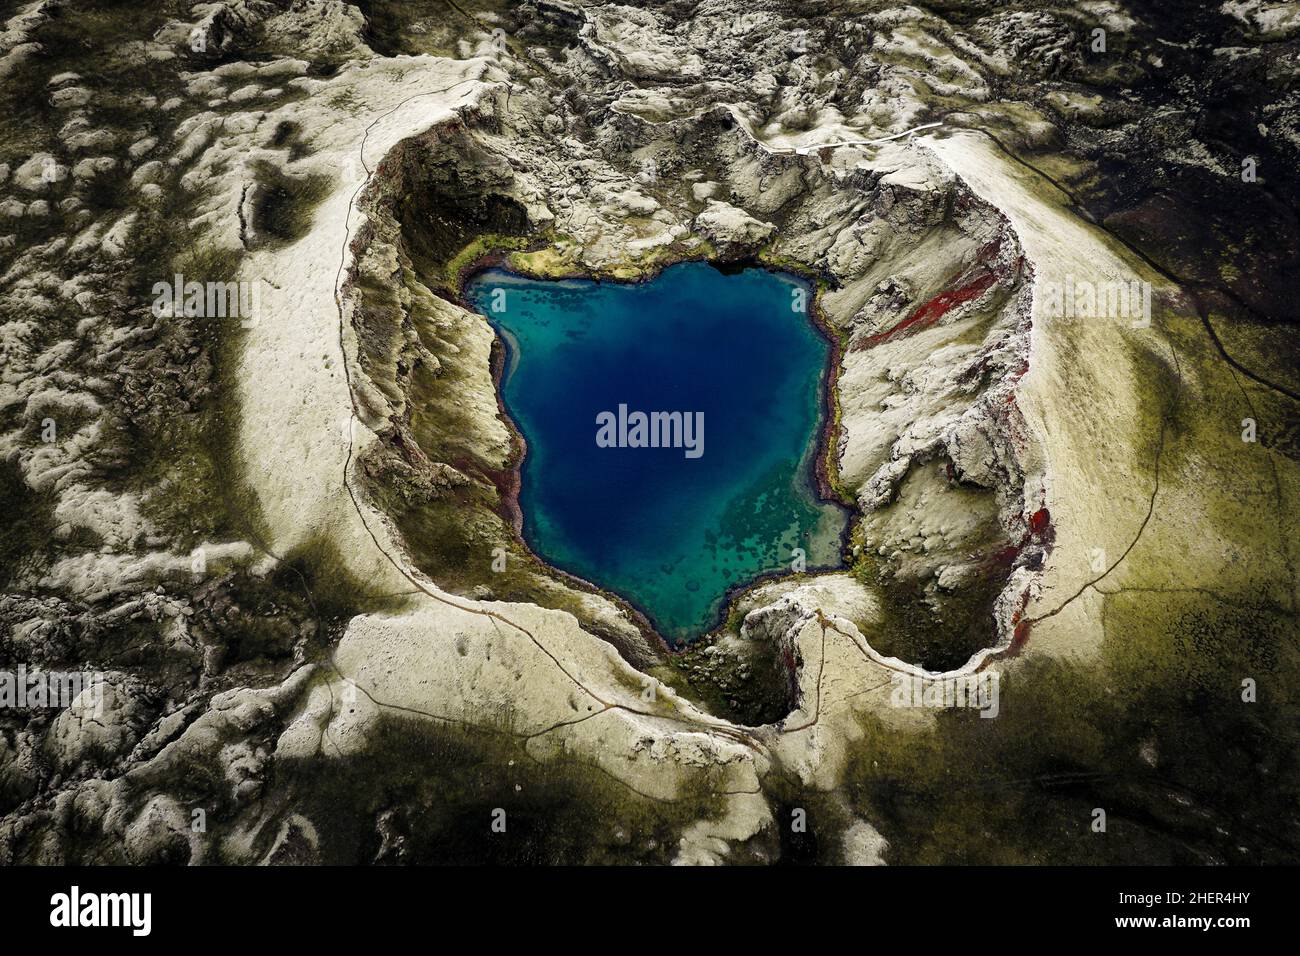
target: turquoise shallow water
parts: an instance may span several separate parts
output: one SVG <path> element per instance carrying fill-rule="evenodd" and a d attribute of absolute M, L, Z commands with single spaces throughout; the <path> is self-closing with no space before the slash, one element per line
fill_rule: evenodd
<path fill-rule="evenodd" d="M 820 419 L 819 385 L 831 348 L 796 302 L 812 293 L 801 279 L 756 268 L 728 275 L 700 262 L 671 266 L 649 282 L 634 284 L 531 280 L 493 269 L 471 280 L 466 297 L 502 333 L 510 352 L 502 386 L 505 405 L 527 441 L 520 495 L 526 541 L 546 561 L 628 598 L 647 614 L 666 639 L 690 641 L 716 623 L 727 589 L 770 571 L 790 570 L 800 547 L 809 568 L 838 565 L 844 510 L 817 500 L 812 465 Z M 681 412 L 678 422 L 639 430 L 634 412 Z M 634 447 L 652 431 L 674 447 Z"/>

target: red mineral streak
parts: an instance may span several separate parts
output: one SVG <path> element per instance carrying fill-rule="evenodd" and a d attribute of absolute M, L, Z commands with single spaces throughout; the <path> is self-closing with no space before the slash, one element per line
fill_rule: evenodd
<path fill-rule="evenodd" d="M 1030 621 L 1021 619 L 1018 611 L 1013 619 L 1014 627 L 1012 640 L 1005 655 L 1013 657 L 1018 655 L 1023 649 L 1029 635 Z"/>
<path fill-rule="evenodd" d="M 998 279 L 994 272 L 986 272 L 973 281 L 957 289 L 941 293 L 919 307 L 908 317 L 889 330 L 867 337 L 854 350 L 863 350 L 889 340 L 908 330 L 918 331 L 933 324 L 954 307 L 972 299 L 983 293 Z"/>
<path fill-rule="evenodd" d="M 993 560 L 996 564 L 1008 566 L 1012 564 L 1023 548 L 1019 545 L 1011 544 L 997 551 L 993 555 Z"/>
<path fill-rule="evenodd" d="M 989 264 L 1000 251 L 1003 239 L 1000 235 L 982 247 L 976 255 L 974 263 L 958 281 L 963 283 L 955 288 L 940 293 L 917 308 L 906 318 L 890 329 L 867 337 L 854 345 L 853 350 L 859 352 L 906 333 L 910 334 L 932 325 L 955 307 L 978 297 L 999 281 L 1019 274 L 1023 261 L 1022 256 L 1007 264 Z"/>

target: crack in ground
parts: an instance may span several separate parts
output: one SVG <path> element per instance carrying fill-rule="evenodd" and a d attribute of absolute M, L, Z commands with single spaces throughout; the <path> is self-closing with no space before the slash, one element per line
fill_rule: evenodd
<path fill-rule="evenodd" d="M 1257 319 L 1262 317 L 1231 289 L 1219 287 L 1207 281 L 1188 279 L 1165 267 L 1131 242 L 1095 220 L 1078 197 L 1069 188 L 1045 171 L 1019 156 L 994 134 L 978 127 L 961 127 L 986 136 L 1003 154 L 1049 183 L 1069 200 L 1074 211 L 1176 286 L 1194 289 L 1205 289 L 1223 294 L 1241 309 Z M 1216 349 L 1227 365 L 1254 419 L 1258 421 L 1253 402 L 1236 376 L 1239 372 L 1259 384 L 1291 399 L 1300 401 L 1300 394 L 1286 387 L 1272 382 L 1245 366 L 1229 354 L 1219 337 L 1209 316 L 1209 310 L 1199 294 L 1193 291 L 1191 297 L 1198 317 Z M 1292 612 L 1296 607 L 1297 575 L 1295 565 L 1286 543 L 1284 531 L 1279 524 L 1283 556 L 1290 576 Z M 1268 460 L 1273 479 L 1278 514 L 1285 512 L 1284 497 L 1275 459 L 1269 453 Z M 1138 532 L 1140 537 L 1152 515 L 1159 484 L 1159 452 L 1156 464 L 1156 487 L 1152 495 L 1151 507 Z M 1085 586 L 1065 603 L 1070 603 L 1084 591 L 1115 569 L 1113 565 L 1099 577 Z M 1031 625 L 1064 609 L 1063 605 L 1050 613 L 1026 620 Z M 1163 423 L 1159 448 L 1163 451 L 1165 418 Z M 1137 542 L 1136 538 L 1121 558 L 1121 562 Z M 1170 342 L 1171 354 L 1177 363 L 1176 349 Z"/>
<path fill-rule="evenodd" d="M 1205 288 L 1223 293 L 1246 312 L 1257 317 L 1256 312 L 1230 290 L 1219 288 L 1210 283 L 1182 277 L 1163 266 L 1131 242 L 1096 220 L 1072 191 L 1050 174 L 1017 155 L 995 134 L 979 127 L 957 127 L 962 130 L 980 134 L 988 138 L 1004 155 L 1050 184 L 1068 199 L 1074 212 L 1141 260 L 1160 275 L 1178 287 Z M 1085 584 L 1071 597 L 1051 611 L 1024 620 L 1028 626 L 1056 615 L 1090 588 L 1109 575 L 1128 555 L 1136 545 L 1153 516 L 1160 483 L 1160 464 L 1169 419 L 1176 411 L 1176 400 L 1162 420 L 1155 463 L 1155 483 L 1147 512 L 1135 536 L 1120 558 L 1098 576 Z M 1300 395 L 1285 387 L 1272 382 L 1243 365 L 1229 354 L 1219 338 L 1210 320 L 1208 308 L 1195 291 L 1191 296 L 1197 315 L 1214 345 L 1236 380 L 1236 373 L 1240 372 L 1259 384 L 1299 401 Z M 1283 509 L 1282 492 L 1275 461 L 1269 456 L 1279 511 Z M 1295 607 L 1296 574 L 1294 565 L 1284 543 L 1283 552 L 1290 574 L 1292 586 L 1292 606 Z M 1170 354 L 1178 370 L 1179 394 L 1182 389 L 1182 375 L 1176 349 L 1171 340 L 1169 344 Z M 1238 381 L 1238 385 L 1254 415 L 1254 406 Z M 948 116 L 960 111 L 942 114 Z"/>
<path fill-rule="evenodd" d="M 1130 543 L 1116 560 L 1096 577 L 1086 582 L 1072 595 L 1051 611 L 1023 619 L 1026 625 L 1031 626 L 1058 614 L 1091 588 L 1111 574 L 1128 556 L 1140 540 L 1154 514 L 1161 483 L 1161 465 L 1170 420 L 1176 412 L 1182 398 L 1183 384 L 1181 365 L 1175 348 L 1169 343 L 1170 356 L 1173 360 L 1177 373 L 1177 386 L 1174 397 L 1161 420 L 1161 425 L 1154 460 L 1154 485 L 1151 492 L 1147 511 Z"/>
<path fill-rule="evenodd" d="M 531 631 L 498 612 L 485 609 L 469 607 L 441 596 L 428 588 L 385 548 L 372 528 L 350 480 L 351 465 L 355 454 L 355 430 L 349 425 L 348 448 L 343 471 L 343 484 L 363 526 L 376 548 L 393 568 L 422 593 L 440 603 L 466 613 L 486 617 L 494 623 L 501 622 L 525 635 L 577 687 L 607 710 L 621 710 L 627 713 L 679 723 L 709 733 L 715 733 L 755 750 L 767 750 L 764 745 L 747 732 L 728 725 L 721 725 L 689 718 L 646 711 L 604 699 L 579 680 Z M 345 342 L 345 321 L 342 289 L 348 249 L 352 235 L 350 222 L 358 198 L 371 181 L 373 172 L 365 157 L 365 150 L 370 134 L 378 124 L 408 103 L 419 98 L 446 92 L 466 83 L 483 81 L 476 76 L 441 88 L 412 94 L 372 120 L 363 133 L 359 149 L 359 159 L 366 176 L 353 192 L 345 220 L 339 267 L 335 279 L 335 299 L 339 317 L 339 347 L 354 421 L 362 421 Z"/>
<path fill-rule="evenodd" d="M 957 127 L 960 129 L 978 133 L 990 139 L 998 149 L 1014 161 L 1048 182 L 1069 199 L 1074 211 L 1091 224 L 1114 240 L 1170 282 L 1180 287 L 1206 289 L 1223 295 L 1244 311 L 1258 320 L 1267 318 L 1245 302 L 1229 287 L 1222 287 L 1208 281 L 1183 277 L 1158 262 L 1132 242 L 1096 220 L 1076 195 L 1067 187 L 1048 173 L 1019 156 L 1003 143 L 1001 139 L 987 130 L 977 127 Z M 1254 381 L 1295 401 L 1300 401 L 1300 393 L 1269 380 L 1245 366 L 1231 355 L 1221 341 L 1209 317 L 1208 308 L 1194 295 L 1197 314 L 1212 342 L 1225 362 Z"/>
<path fill-rule="evenodd" d="M 1279 521 L 1278 530 L 1280 550 L 1286 564 L 1291 584 L 1290 594 L 1291 598 L 1291 612 L 1295 614 L 1297 607 L 1297 576 L 1295 564 L 1290 549 L 1285 529 Z M 1272 477 L 1279 516 L 1286 513 L 1284 501 L 1285 497 L 1275 458 L 1271 450 L 1261 442 L 1260 446 L 1265 450 Z M 1234 380 L 1249 410 L 1252 421 L 1258 422 L 1259 417 L 1249 393 L 1239 380 L 1235 371 L 1230 368 Z"/>

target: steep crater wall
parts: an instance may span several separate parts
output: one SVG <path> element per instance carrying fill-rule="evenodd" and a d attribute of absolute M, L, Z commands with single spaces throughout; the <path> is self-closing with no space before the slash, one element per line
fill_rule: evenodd
<path fill-rule="evenodd" d="M 518 536 L 517 469 L 523 449 L 495 395 L 500 350 L 486 322 L 462 306 L 459 283 L 476 264 L 506 259 L 513 268 L 542 275 L 598 274 L 612 270 L 589 214 L 578 217 L 574 189 L 609 198 L 598 212 L 609 233 L 636 228 L 648 212 L 668 238 L 613 269 L 618 278 L 650 274 L 667 262 L 685 258 L 746 259 L 792 268 L 817 280 L 820 321 L 838 344 L 825 463 L 831 488 L 858 509 L 845 578 L 879 602 L 882 614 L 860 625 L 881 654 L 937 672 L 980 663 L 985 648 L 1006 648 L 1049 539 L 1045 511 L 1027 491 L 1033 444 L 1015 408 L 1014 389 L 1028 362 L 1028 275 L 1006 222 L 915 148 L 888 156 L 917 168 L 905 177 L 860 164 L 847 170 L 765 151 L 722 109 L 660 127 L 618 117 L 619 137 L 607 137 L 604 166 L 583 155 L 580 175 L 537 154 L 550 147 L 503 125 L 497 114 L 475 113 L 402 142 L 380 163 L 362 201 L 368 224 L 352 246 L 359 262 L 351 286 L 369 423 L 381 437 L 362 463 L 373 499 L 394 519 L 416 564 L 442 586 L 471 597 L 527 601 L 568 610 L 639 666 L 653 666 L 663 655 L 646 622 L 620 600 L 544 566 Z M 737 674 L 765 673 L 784 656 L 765 637 L 751 641 L 735 613 L 719 632 L 697 644 L 687 659 L 715 645 L 745 648 L 744 653 L 715 655 L 731 694 L 691 664 L 674 669 L 715 710 L 746 723 L 765 723 L 796 705 L 797 674 L 754 697 L 735 693 Z M 681 158 L 680 177 L 644 177 L 644 161 L 666 137 L 704 144 Z M 707 229 L 722 204 L 738 226 L 721 233 Z M 505 574 L 490 567 L 498 548 L 509 554 Z M 783 682 L 789 689 L 782 704 L 767 698 Z"/>

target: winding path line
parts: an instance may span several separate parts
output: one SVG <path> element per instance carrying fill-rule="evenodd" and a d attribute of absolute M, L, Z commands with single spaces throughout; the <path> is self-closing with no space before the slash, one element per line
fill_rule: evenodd
<path fill-rule="evenodd" d="M 1095 220 L 1075 193 L 1049 173 L 1019 156 L 995 134 L 979 126 L 953 126 L 955 130 L 975 133 L 986 137 L 1006 156 L 1053 186 L 1067 198 L 1078 215 L 1100 230 L 1173 284 L 1184 288 L 1208 290 L 1222 294 L 1245 312 L 1257 319 L 1265 318 L 1230 288 L 1207 281 L 1180 275 L 1158 262 L 1132 242 Z M 1213 344 L 1225 362 L 1254 381 L 1295 401 L 1300 401 L 1300 392 L 1271 380 L 1247 367 L 1229 353 L 1212 323 L 1208 308 L 1197 299 L 1196 312 Z M 954 110 L 942 114 L 937 121 L 917 126 L 900 133 L 877 139 L 853 141 L 838 141 L 786 149 L 767 148 L 773 154 L 796 154 L 806 156 L 825 148 L 871 146 L 910 136 L 919 131 L 945 126 L 949 116 L 967 112 L 963 110 Z"/>
<path fill-rule="evenodd" d="M 416 591 L 444 605 L 466 613 L 488 618 L 496 628 L 500 623 L 523 634 L 579 689 L 601 705 L 601 710 L 570 720 L 562 721 L 528 734 L 508 733 L 520 739 L 531 740 L 563 727 L 582 722 L 612 710 L 677 723 L 705 733 L 715 733 L 750 749 L 774 756 L 762 739 L 743 727 L 729 723 L 714 723 L 676 715 L 653 712 L 606 700 L 585 685 L 527 628 L 496 611 L 468 606 L 437 593 L 417 577 L 383 545 L 367 518 L 366 511 L 351 483 L 351 467 L 355 454 L 355 430 L 350 423 L 362 420 L 345 340 L 346 321 L 343 297 L 344 277 L 352 231 L 352 214 L 360 195 L 372 180 L 373 172 L 364 155 L 369 135 L 379 123 L 414 99 L 444 93 L 468 82 L 481 82 L 480 78 L 470 78 L 438 89 L 422 91 L 405 98 L 370 122 L 363 133 L 358 156 L 367 177 L 355 189 L 349 201 L 335 282 L 334 296 L 339 319 L 338 340 L 352 412 L 348 430 L 348 450 L 343 469 L 343 483 L 353 507 L 372 542 L 388 563 L 411 584 Z M 822 632 L 821 651 L 813 712 L 810 720 L 795 726 L 773 726 L 771 733 L 779 737 L 814 727 L 820 720 L 822 680 L 825 664 L 825 633 L 828 628 L 848 637 L 818 611 L 817 616 Z M 359 688 L 377 706 L 415 713 L 437 720 L 475 727 L 471 722 L 381 701 L 355 681 L 342 676 L 334 666 L 335 673 Z M 867 661 L 892 672 L 912 675 L 921 670 L 911 665 L 901 668 L 872 656 L 851 638 L 850 643 Z M 884 685 L 879 684 L 858 693 L 875 690 Z"/>
<path fill-rule="evenodd" d="M 352 214 L 363 191 L 372 181 L 373 171 L 364 154 L 371 133 L 379 123 L 415 99 L 445 93 L 465 83 L 484 82 L 479 76 L 408 96 L 373 119 L 363 132 L 358 156 L 366 177 L 350 196 L 335 283 L 334 296 L 339 319 L 338 340 L 352 411 L 348 432 L 348 447 L 343 469 L 343 483 L 353 507 L 371 541 L 386 561 L 420 593 L 446 606 L 491 620 L 494 627 L 502 624 L 524 635 L 581 691 L 602 706 L 599 711 L 568 721 L 562 721 L 535 733 L 517 735 L 527 740 L 614 710 L 684 725 L 708 733 L 715 733 L 755 750 L 769 751 L 763 742 L 745 729 L 729 723 L 717 723 L 649 711 L 607 700 L 581 682 L 529 629 L 496 611 L 468 606 L 437 593 L 416 576 L 383 545 L 367 517 L 366 510 L 351 482 L 351 468 L 355 455 L 355 434 L 350 422 L 362 420 L 346 346 L 346 322 L 343 293 L 349 245 L 353 237 Z M 944 124 L 940 121 L 918 125 L 899 133 L 873 140 L 845 141 L 788 149 L 771 149 L 756 138 L 754 142 L 774 154 L 809 155 L 827 147 L 875 145 L 907 137 L 924 130 L 938 128 Z M 794 733 L 815 726 L 820 720 L 822 680 L 825 663 L 825 633 L 827 628 L 849 637 L 818 611 L 817 618 L 822 630 L 822 650 L 811 719 L 797 726 L 772 728 L 776 735 Z M 945 674 L 928 674 L 914 665 L 896 666 L 875 657 L 850 637 L 850 644 L 869 662 L 891 672 L 941 679 Z M 414 712 L 435 719 L 475 726 L 464 721 L 393 704 L 384 703 L 362 688 L 367 697 L 379 706 Z M 1136 543 L 1136 536 L 1127 550 L 1102 577 L 1120 563 Z M 450 1 L 460 14 L 473 17 Z"/>
<path fill-rule="evenodd" d="M 371 121 L 363 133 L 359 149 L 359 159 L 366 178 L 357 186 L 349 200 L 335 281 L 334 296 L 339 319 L 338 340 L 352 413 L 348 429 L 348 447 L 343 469 L 343 485 L 366 532 L 379 552 L 395 570 L 426 596 L 446 606 L 502 624 L 523 634 L 580 690 L 601 705 L 602 711 L 618 710 L 637 715 L 681 724 L 705 732 L 717 733 L 753 750 L 767 750 L 764 744 L 750 733 L 733 725 L 708 722 L 686 717 L 643 710 L 605 699 L 584 684 L 527 628 L 496 611 L 468 606 L 437 593 L 418 578 L 381 543 L 351 482 L 351 468 L 355 455 L 355 429 L 351 423 L 362 420 L 346 346 L 346 322 L 343 298 L 344 277 L 352 233 L 352 214 L 360 195 L 372 180 L 373 172 L 364 155 L 370 134 L 378 124 L 410 102 L 420 98 L 443 93 L 467 83 L 483 81 L 475 76 L 437 89 L 428 90 L 406 97 Z"/>
<path fill-rule="evenodd" d="M 1019 156 L 990 131 L 977 127 L 957 127 L 987 137 L 1006 156 L 1046 181 L 1068 198 L 1076 213 L 1100 230 L 1174 285 L 1190 289 L 1201 289 L 1222 294 L 1245 312 L 1257 319 L 1264 318 L 1230 288 L 1207 281 L 1181 276 L 1155 260 L 1135 244 L 1094 219 L 1075 193 L 1045 171 Z M 1300 392 L 1272 381 L 1246 367 L 1229 353 L 1219 337 L 1209 316 L 1209 308 L 1194 295 L 1196 312 L 1216 349 L 1226 363 L 1254 381 L 1295 401 L 1300 401 Z"/>
<path fill-rule="evenodd" d="M 1044 170 L 1017 155 L 995 134 L 979 127 L 959 127 L 988 138 L 1001 153 L 1050 184 L 1069 200 L 1075 212 L 1175 286 L 1193 290 L 1201 289 L 1221 293 L 1248 314 L 1260 319 L 1257 312 L 1229 288 L 1217 286 L 1207 281 L 1191 279 L 1180 275 L 1158 262 L 1135 244 L 1094 219 L 1076 194 Z M 1210 339 L 1236 381 L 1237 371 L 1264 387 L 1300 402 L 1300 394 L 1282 385 L 1272 382 L 1243 365 L 1229 353 L 1217 334 L 1209 315 L 1209 309 L 1198 292 L 1192 290 L 1191 297 L 1195 311 Z M 1176 410 L 1176 400 L 1162 422 L 1155 468 L 1155 483 L 1148 512 L 1133 541 L 1117 561 L 1053 611 L 1026 620 L 1030 624 L 1052 616 L 1111 573 L 1134 547 L 1154 513 L 1155 499 L 1159 489 L 1160 461 L 1168 419 Z M 1268 459 L 1274 482 L 1278 509 L 1284 509 L 1283 494 L 1275 460 L 1270 453 Z M 1291 574 L 1292 610 L 1296 607 L 1296 575 L 1291 555 L 1283 540 L 1281 549 Z M 1172 341 L 1169 347 L 1177 368 L 1180 395 L 1182 388 L 1182 373 Z M 1237 384 L 1254 418 L 1258 418 L 1248 393 L 1237 380 Z"/>
<path fill-rule="evenodd" d="M 911 136 L 918 131 L 940 127 L 944 124 L 941 120 L 916 126 L 902 132 L 876 139 L 835 141 L 819 144 L 779 149 L 770 149 L 771 153 L 782 154 L 795 154 L 803 156 L 810 155 L 826 148 L 836 148 L 844 146 L 873 146 Z"/>
<path fill-rule="evenodd" d="M 1146 513 L 1133 537 L 1121 555 L 1103 571 L 1080 586 L 1076 592 L 1049 611 L 1023 619 L 1030 626 L 1058 614 L 1088 590 L 1110 575 L 1127 557 L 1136 546 L 1154 514 L 1156 501 L 1160 487 L 1160 468 L 1169 420 L 1176 410 L 1182 391 L 1182 374 L 1176 351 L 1171 342 L 1170 353 L 1177 370 L 1178 388 L 1170 405 L 1162 417 L 1154 461 L 1154 482 Z M 958 129 L 985 135 L 1008 157 L 1050 183 L 1069 199 L 1074 207 L 1092 221 L 1074 195 L 1064 186 L 1049 175 L 1014 154 L 994 134 L 977 127 L 961 127 Z M 817 146 L 802 147 L 792 151 L 805 156 L 826 148 L 871 145 L 910 136 L 918 130 L 939 128 L 944 125 L 949 114 L 944 114 L 938 121 L 920 125 L 904 132 L 877 140 L 831 142 Z M 1177 279 L 1122 239 L 1103 227 L 1097 226 L 1102 231 L 1124 245 L 1176 285 L 1180 284 Z M 985 660 L 999 656 L 1007 651 L 1013 642 L 980 652 Z M 1208 325 L 1208 318 L 1201 312 L 1202 319 Z"/>

